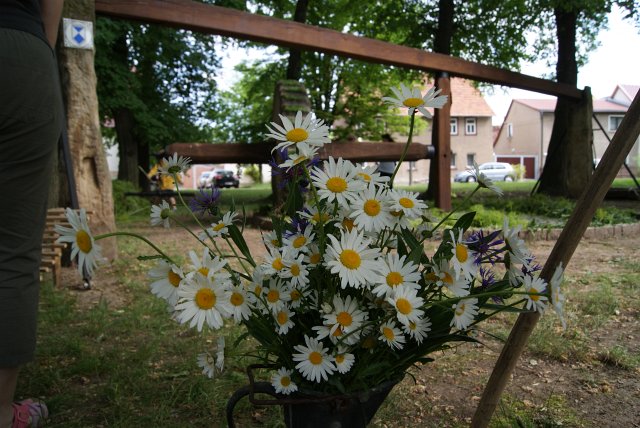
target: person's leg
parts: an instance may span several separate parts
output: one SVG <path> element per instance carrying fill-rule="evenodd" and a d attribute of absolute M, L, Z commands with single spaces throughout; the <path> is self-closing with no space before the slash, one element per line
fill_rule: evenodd
<path fill-rule="evenodd" d="M 7 428 L 11 427 L 13 418 L 13 412 L 12 405 L 18 378 L 19 368 L 16 367 L 12 368 L 0 368 L 0 428 Z"/>

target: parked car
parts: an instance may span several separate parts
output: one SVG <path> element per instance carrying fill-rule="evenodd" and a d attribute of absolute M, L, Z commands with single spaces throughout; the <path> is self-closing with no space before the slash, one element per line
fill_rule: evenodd
<path fill-rule="evenodd" d="M 212 183 L 214 187 L 232 187 L 239 188 L 239 179 L 235 175 L 233 171 L 227 170 L 214 170 L 212 177 Z"/>
<path fill-rule="evenodd" d="M 198 188 L 202 188 L 211 186 L 213 175 L 213 171 L 206 171 L 201 173 L 198 184 Z"/>
<path fill-rule="evenodd" d="M 482 173 L 488 178 L 494 181 L 514 181 L 516 176 L 515 170 L 509 163 L 497 162 L 490 162 L 479 165 L 479 171 Z M 472 171 L 463 171 L 456 174 L 454 177 L 454 182 L 475 182 L 476 178 Z"/>

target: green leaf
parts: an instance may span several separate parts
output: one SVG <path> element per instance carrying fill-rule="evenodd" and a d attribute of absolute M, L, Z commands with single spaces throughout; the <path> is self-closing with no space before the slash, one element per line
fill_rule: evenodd
<path fill-rule="evenodd" d="M 252 256 L 248 246 L 241 232 L 236 225 L 232 224 L 228 226 L 229 235 L 234 243 L 240 251 L 255 268 L 256 264 Z"/>
<path fill-rule="evenodd" d="M 473 211 L 465 214 L 460 217 L 456 222 L 453 227 L 454 229 L 456 228 L 461 229 L 465 232 L 470 227 L 476 214 L 477 213 Z"/>

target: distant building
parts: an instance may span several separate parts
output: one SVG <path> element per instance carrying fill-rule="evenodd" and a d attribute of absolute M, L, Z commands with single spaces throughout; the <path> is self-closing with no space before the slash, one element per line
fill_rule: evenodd
<path fill-rule="evenodd" d="M 538 179 L 546 160 L 548 146 L 553 126 L 556 98 L 551 99 L 516 99 L 512 101 L 503 123 L 494 142 L 494 150 L 497 161 L 525 165 L 525 178 Z M 592 119 L 593 135 L 593 156 L 595 163 L 601 158 L 615 132 L 618 128 L 633 98 L 640 88 L 640 86 L 628 85 L 618 85 L 610 97 L 599 99 L 593 101 L 593 111 L 596 119 Z M 638 171 L 639 145 L 637 141 L 627 158 L 627 163 L 634 173 Z M 625 175 L 626 170 L 621 170 L 621 175 Z M 604 132 L 600 127 L 599 123 L 604 127 Z"/>
<path fill-rule="evenodd" d="M 474 161 L 479 164 L 494 161 L 493 152 L 494 131 L 492 124 L 493 112 L 478 89 L 473 86 L 470 81 L 458 78 L 451 78 L 451 103 L 450 124 L 451 146 L 451 175 L 468 169 L 473 166 Z M 429 177 L 430 159 L 404 164 L 396 177 L 396 183 L 404 184 L 421 182 L 426 183 Z M 431 144 L 432 120 L 420 116 L 416 116 L 428 123 L 426 130 L 414 136 L 413 141 L 425 144 Z M 406 142 L 406 135 L 395 134 L 393 139 L 398 142 Z"/>

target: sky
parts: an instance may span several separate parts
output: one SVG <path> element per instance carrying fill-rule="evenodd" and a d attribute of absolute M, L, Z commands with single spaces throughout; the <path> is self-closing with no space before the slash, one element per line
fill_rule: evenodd
<path fill-rule="evenodd" d="M 617 84 L 625 84 L 640 85 L 640 29 L 636 28 L 631 21 L 622 19 L 622 13 L 619 8 L 615 7 L 609 16 L 608 29 L 601 31 L 598 36 L 600 46 L 589 54 L 588 62 L 579 70 L 578 81 L 579 89 L 590 85 L 593 99 L 603 98 L 611 95 Z M 518 89 L 512 89 L 496 86 L 493 94 L 485 97 L 495 114 L 493 121 L 494 125 L 502 124 L 512 98 L 549 98 L 550 96 Z M 246 52 L 229 48 L 224 56 L 222 62 L 224 68 L 221 74 L 216 79 L 221 89 L 229 89 L 238 76 L 233 70 L 234 66 L 244 59 L 260 57 L 261 50 L 254 50 Z M 521 73 L 537 77 L 541 77 L 552 72 L 543 61 L 538 63 L 522 63 Z"/>

